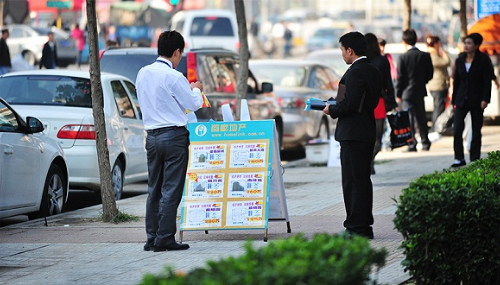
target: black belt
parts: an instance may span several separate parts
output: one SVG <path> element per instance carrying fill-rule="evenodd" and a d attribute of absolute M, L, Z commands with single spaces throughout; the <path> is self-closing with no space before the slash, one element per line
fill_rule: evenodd
<path fill-rule="evenodd" d="M 174 130 L 181 128 L 186 128 L 183 126 L 170 126 L 168 127 L 164 127 L 151 130 L 147 130 L 148 135 L 149 134 L 153 134 L 160 133 L 167 131 Z"/>

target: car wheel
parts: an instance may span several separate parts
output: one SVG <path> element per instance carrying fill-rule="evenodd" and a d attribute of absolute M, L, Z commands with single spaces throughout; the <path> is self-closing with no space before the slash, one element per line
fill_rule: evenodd
<path fill-rule="evenodd" d="M 39 211 L 32 213 L 28 215 L 29 219 L 33 219 L 60 214 L 64 208 L 66 199 L 67 191 L 66 186 L 67 188 L 66 178 L 64 175 L 62 170 L 56 165 L 52 165 L 49 170 L 48 174 L 46 178 L 45 184 Z"/>
<path fill-rule="evenodd" d="M 112 173 L 111 173 L 114 192 L 115 194 L 115 200 L 120 200 L 123 193 L 123 171 L 122 164 L 120 160 L 116 160 L 116 161 L 112 169 Z"/>
<path fill-rule="evenodd" d="M 30 64 L 30 65 L 34 66 L 36 62 L 35 55 L 35 54 L 30 51 L 23 51 L 22 55 L 24 60 Z"/>
<path fill-rule="evenodd" d="M 328 140 L 330 137 L 328 125 L 327 119 L 324 117 L 323 117 L 320 124 L 316 138 L 322 140 Z"/>

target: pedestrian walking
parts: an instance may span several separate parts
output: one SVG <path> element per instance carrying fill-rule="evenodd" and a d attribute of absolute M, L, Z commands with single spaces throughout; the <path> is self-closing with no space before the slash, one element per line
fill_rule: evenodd
<path fill-rule="evenodd" d="M 338 118 L 335 134 L 335 139 L 340 142 L 341 151 L 340 155 L 341 165 L 343 197 L 347 215 L 344 224 L 347 234 L 364 236 L 369 239 L 373 239 L 374 235 L 372 226 L 374 222 L 372 211 L 373 205 L 373 185 L 370 177 L 371 165 L 376 133 L 374 110 L 379 101 L 382 85 L 382 77 L 379 71 L 366 56 L 366 40 L 363 34 L 356 32 L 349 32 L 339 39 L 341 46 L 342 56 L 347 65 L 351 65 L 341 79 L 339 85 L 340 90 L 345 88 L 344 97 L 333 105 L 327 104 L 323 111 L 326 115 L 330 115 L 333 119 Z"/>
<path fill-rule="evenodd" d="M 1 31 L 0 46 L 0 75 L 6 74 L 6 73 L 10 72 L 12 66 L 11 65 L 11 60 L 9 48 L 6 41 L 10 34 L 8 29 L 2 29 Z"/>
<path fill-rule="evenodd" d="M 417 40 L 416 32 L 412 29 L 408 29 L 403 32 L 402 40 L 407 52 L 399 57 L 397 68 L 397 77 L 396 92 L 397 100 L 402 102 L 402 109 L 409 111 L 410 126 L 412 135 L 412 139 L 408 144 L 407 152 L 416 152 L 417 140 L 415 135 L 416 131 L 416 124 L 418 127 L 423 152 L 430 150 L 431 143 L 428 137 L 428 130 L 424 99 L 427 94 L 426 83 L 433 78 L 433 67 L 431 58 L 429 53 L 420 51 L 415 45 Z"/>
<path fill-rule="evenodd" d="M 453 123 L 454 127 L 453 131 L 454 139 L 453 143 L 455 160 L 451 167 L 457 167 L 466 165 L 464 154 L 463 139 L 462 135 L 465 127 L 464 121 L 468 113 L 470 113 L 472 130 L 472 137 L 470 147 L 470 161 L 473 162 L 480 158 L 482 138 L 481 130 L 483 123 L 483 112 L 490 102 L 492 85 L 492 80 L 496 80 L 492 63 L 488 55 L 478 51 L 484 38 L 478 33 L 474 33 L 467 35 L 464 39 L 464 52 L 458 55 L 454 65 L 452 103 L 455 108 Z"/>
<path fill-rule="evenodd" d="M 427 86 L 434 100 L 434 108 L 432 116 L 432 124 L 431 131 L 435 131 L 435 127 L 437 119 L 444 111 L 448 99 L 449 79 L 448 69 L 450 65 L 451 61 L 449 56 L 442 46 L 440 38 L 429 34 L 426 39 L 427 48 L 432 60 L 433 70 L 433 78 L 429 81 Z"/>
<path fill-rule="evenodd" d="M 57 65 L 57 49 L 56 45 L 54 41 L 54 34 L 51 30 L 48 34 L 48 41 L 44 44 L 42 52 L 42 56 L 39 64 L 39 68 L 45 67 L 47 69 L 55 69 Z"/>
<path fill-rule="evenodd" d="M 147 240 L 143 250 L 148 251 L 184 250 L 189 248 L 188 244 L 177 243 L 175 239 L 177 210 L 181 200 L 185 182 L 189 155 L 189 132 L 186 127 L 188 122 L 186 110 L 193 112 L 201 107 L 203 102 L 202 95 L 203 87 L 200 82 L 189 83 L 182 73 L 175 70 L 181 59 L 185 45 L 185 41 L 181 34 L 175 31 L 165 31 L 158 38 L 158 57 L 155 62 L 140 69 L 136 81 L 136 87 L 143 117 L 143 124 L 147 132 L 146 145 L 148 169 L 148 196 L 146 204 L 145 224 Z"/>
<path fill-rule="evenodd" d="M 378 104 L 374 111 L 376 126 L 376 137 L 371 166 L 371 174 L 373 175 L 376 173 L 374 165 L 374 160 L 376 156 L 380 151 L 382 147 L 382 137 L 385 131 L 385 127 L 386 113 L 394 109 L 398 110 L 398 105 L 395 99 L 394 88 L 390 71 L 390 64 L 386 56 L 382 55 L 377 37 L 372 33 L 367 33 L 365 36 L 367 43 L 366 55 L 373 65 L 380 71 L 382 78 L 382 90 L 379 96 Z"/>
<path fill-rule="evenodd" d="M 76 44 L 78 52 L 78 55 L 77 64 L 79 68 L 81 65 L 81 60 L 82 52 L 84 49 L 85 45 L 84 34 L 82 30 L 80 28 L 78 24 L 74 24 L 74 28 L 72 29 L 71 34 L 72 38 L 76 41 Z"/>

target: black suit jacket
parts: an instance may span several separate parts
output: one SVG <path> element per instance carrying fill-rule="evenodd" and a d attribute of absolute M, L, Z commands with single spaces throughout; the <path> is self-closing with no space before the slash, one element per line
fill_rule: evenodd
<path fill-rule="evenodd" d="M 455 62 L 455 70 L 453 74 L 453 87 L 452 104 L 460 107 L 464 106 L 467 99 L 476 107 L 480 107 L 482 101 L 490 102 L 491 95 L 492 81 L 495 78 L 494 71 L 490 58 L 485 54 L 479 51 L 476 51 L 475 56 L 470 67 L 469 72 L 466 71 L 465 63 L 466 53 L 463 53 L 458 56 Z"/>
<path fill-rule="evenodd" d="M 0 66 L 6 66 L 11 67 L 11 63 L 10 54 L 8 46 L 6 42 L 3 38 L 0 38 Z"/>
<path fill-rule="evenodd" d="M 41 70 L 42 66 L 48 69 L 56 68 L 57 64 L 57 48 L 55 42 L 53 52 L 48 42 L 44 44 L 42 52 L 42 57 L 39 64 L 39 67 Z M 54 62 L 56 66 L 52 66 Z"/>
<path fill-rule="evenodd" d="M 375 142 L 375 125 L 374 110 L 378 103 L 383 84 L 381 75 L 378 69 L 366 58 L 362 58 L 353 63 L 343 76 L 339 84 L 345 84 L 345 94 L 343 99 L 335 105 L 329 105 L 329 113 L 332 118 L 338 118 L 335 134 L 336 141 L 352 141 Z M 363 95 L 365 93 L 361 112 L 357 111 L 362 101 Z"/>
<path fill-rule="evenodd" d="M 427 94 L 426 85 L 429 80 L 433 78 L 433 67 L 431 58 L 429 53 L 423 52 L 416 48 L 410 48 L 407 52 L 399 57 L 397 69 L 398 79 L 397 77 L 396 92 L 397 90 L 396 96 L 406 101 L 413 101 L 424 98 Z"/>

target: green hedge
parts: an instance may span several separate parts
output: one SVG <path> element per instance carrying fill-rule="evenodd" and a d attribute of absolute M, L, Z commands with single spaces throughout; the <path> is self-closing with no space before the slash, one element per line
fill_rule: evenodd
<path fill-rule="evenodd" d="M 342 235 L 317 234 L 309 241 L 301 235 L 293 236 L 287 239 L 271 241 L 268 245 L 255 250 L 249 240 L 245 246 L 246 252 L 238 257 L 230 257 L 216 261 L 208 261 L 206 267 L 194 269 L 186 274 L 176 273 L 171 267 L 167 267 L 164 273 L 157 275 L 149 274 L 145 275 L 141 284 L 147 285 L 158 284 L 178 285 L 182 284 L 203 285 L 213 285 L 217 284 L 232 285 L 250 284 L 261 285 L 270 284 L 274 285 L 297 284 L 343 284 L 347 285 L 366 284 L 377 284 L 376 281 L 369 281 L 369 274 L 373 266 L 380 267 L 384 265 L 387 253 L 385 249 L 371 249 L 367 240 L 361 237 L 349 237 Z"/>
<path fill-rule="evenodd" d="M 404 240 L 401 246 L 404 250 L 405 258 L 402 264 L 418 284 L 500 284 L 500 151 L 488 153 L 488 158 L 479 160 L 465 167 L 455 170 L 446 170 L 423 176 L 411 183 L 409 187 L 403 190 L 399 199 L 394 223 L 397 230 L 403 234 Z"/>

